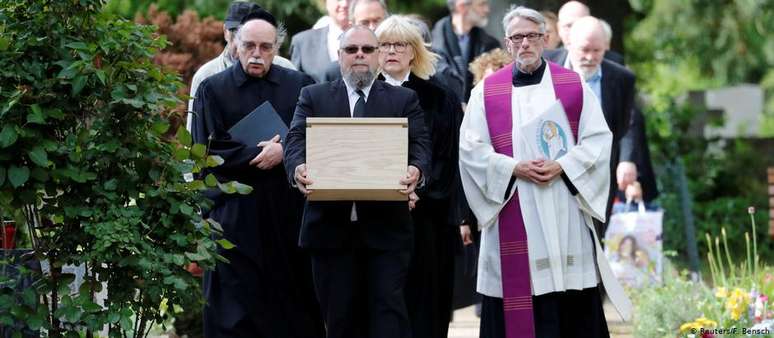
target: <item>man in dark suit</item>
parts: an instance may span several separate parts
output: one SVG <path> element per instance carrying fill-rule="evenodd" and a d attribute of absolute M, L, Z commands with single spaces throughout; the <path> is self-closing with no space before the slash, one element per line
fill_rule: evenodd
<path fill-rule="evenodd" d="M 646 122 L 643 114 L 641 110 L 635 106 L 632 112 L 630 125 L 627 132 L 621 141 L 621 150 L 620 161 L 627 161 L 635 163 L 638 175 L 636 179 L 642 185 L 643 199 L 646 204 L 651 204 L 659 195 L 655 174 L 652 164 L 648 144 L 646 129 Z"/>
<path fill-rule="evenodd" d="M 324 75 L 327 68 L 330 64 L 338 59 L 338 39 L 344 29 L 349 28 L 349 10 L 348 1 L 332 0 L 326 0 L 326 8 L 330 23 L 325 27 L 303 31 L 297 34 L 292 37 L 290 50 L 291 56 L 291 60 L 298 70 L 308 74 L 314 78 L 316 82 L 320 83 L 324 81 Z"/>
<path fill-rule="evenodd" d="M 214 270 L 206 273 L 204 279 L 204 291 L 207 303 L 204 309 L 204 335 L 209 338 L 228 337 L 319 337 L 323 335 L 324 328 L 313 287 L 309 257 L 297 245 L 304 196 L 288 186 L 282 162 L 283 157 L 282 144 L 277 137 L 255 144 L 246 144 L 233 138 L 229 129 L 264 102 L 270 102 L 284 123 L 289 124 L 302 87 L 314 83 L 308 75 L 271 64 L 279 48 L 275 18 L 261 8 L 245 17 L 235 36 L 238 59 L 232 66 L 204 80 L 199 87 L 193 105 L 194 117 L 192 123 L 194 141 L 208 146 L 209 154 L 223 157 L 223 165 L 203 171 L 202 176 L 212 174 L 222 182 L 235 180 L 253 187 L 252 192 L 246 195 L 227 195 L 210 194 L 214 204 L 208 215 L 222 225 L 224 238 L 237 246 L 231 250 L 221 249 L 217 252 L 229 261 L 219 262 Z"/>
<path fill-rule="evenodd" d="M 471 90 L 473 86 L 473 76 L 467 67 L 475 58 L 484 53 L 501 46 L 499 41 L 485 32 L 482 28 L 488 24 L 489 6 L 488 0 L 448 0 L 447 3 L 450 11 L 450 15 L 439 20 L 434 26 L 432 33 L 433 39 L 432 48 L 436 51 L 445 54 L 445 58 L 453 61 L 451 65 L 457 73 L 461 75 L 465 80 L 463 91 L 460 98 L 462 102 L 467 102 Z"/>
<path fill-rule="evenodd" d="M 408 338 L 411 334 L 403 292 L 413 243 L 413 227 L 407 201 L 392 202 L 358 201 L 306 202 L 299 242 L 300 246 L 310 250 L 316 291 L 326 324 L 328 338 L 366 338 L 371 337 Z M 364 26 L 354 26 L 343 34 L 339 52 L 342 80 L 310 86 L 302 89 L 288 136 L 285 154 L 285 164 L 291 184 L 306 194 L 315 194 L 305 188 L 312 182 L 306 171 L 306 117 L 407 117 L 409 122 L 408 163 L 407 176 L 395 179 L 408 186 L 403 192 L 408 196 L 421 181 L 422 173 L 429 172 L 430 143 L 423 116 L 416 93 L 406 88 L 394 87 L 376 79 L 378 42 L 373 32 Z"/>
<path fill-rule="evenodd" d="M 613 135 L 612 151 L 610 163 L 611 171 L 610 196 L 607 211 L 608 217 L 612 207 L 613 198 L 617 189 L 615 182 L 615 170 L 619 161 L 620 153 L 620 141 L 627 132 L 630 124 L 631 113 L 634 107 L 635 75 L 629 70 L 622 66 L 603 58 L 605 50 L 606 40 L 604 29 L 600 21 L 594 17 L 589 16 L 576 20 L 571 30 L 568 54 L 570 68 L 580 73 L 583 78 L 599 98 L 606 121 Z"/>
<path fill-rule="evenodd" d="M 558 13 L 558 22 L 557 20 L 558 32 L 563 45 L 558 48 L 545 51 L 543 56 L 548 60 L 566 67 L 567 63 L 568 47 L 570 39 L 570 31 L 573 23 L 579 19 L 590 15 L 590 9 L 584 4 L 577 1 L 567 1 L 560 9 Z M 603 57 L 620 65 L 624 65 L 624 59 L 622 55 L 614 51 L 610 50 L 610 42 L 612 38 L 612 30 L 608 27 L 604 27 L 607 38 L 607 47 Z M 605 25 L 604 21 L 599 20 Z"/>

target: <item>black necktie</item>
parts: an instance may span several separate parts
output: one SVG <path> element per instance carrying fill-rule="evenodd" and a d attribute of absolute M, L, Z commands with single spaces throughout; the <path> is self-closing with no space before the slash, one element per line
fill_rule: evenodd
<path fill-rule="evenodd" d="M 353 117 L 364 117 L 365 115 L 365 95 L 363 91 L 359 89 L 355 91 L 359 96 L 359 97 L 355 105 L 353 113 Z"/>

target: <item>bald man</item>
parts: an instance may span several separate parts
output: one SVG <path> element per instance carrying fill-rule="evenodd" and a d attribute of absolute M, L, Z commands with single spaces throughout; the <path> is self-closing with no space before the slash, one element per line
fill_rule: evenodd
<path fill-rule="evenodd" d="M 568 59 L 570 68 L 579 73 L 595 94 L 599 98 L 605 119 L 613 135 L 613 142 L 611 156 L 611 177 L 615 177 L 615 170 L 620 157 L 620 142 L 623 136 L 627 133 L 634 104 L 635 84 L 635 75 L 628 69 L 604 58 L 607 42 L 607 36 L 601 21 L 591 16 L 586 16 L 575 21 L 569 33 Z M 610 196 L 607 211 L 609 217 L 614 196 L 617 188 L 611 179 Z"/>
<path fill-rule="evenodd" d="M 203 171 L 202 176 L 212 174 L 221 182 L 234 180 L 251 186 L 253 190 L 249 195 L 229 195 L 209 194 L 214 204 L 208 215 L 222 225 L 224 238 L 236 245 L 232 250 L 219 249 L 218 253 L 227 259 L 229 263 L 217 262 L 216 269 L 204 275 L 204 290 L 207 304 L 204 310 L 204 335 L 209 338 L 228 337 L 322 337 L 324 333 L 323 321 L 314 295 L 309 257 L 296 246 L 304 197 L 287 184 L 283 163 L 283 144 L 277 136 L 255 144 L 246 144 L 234 138 L 228 130 L 260 105 L 268 101 L 285 124 L 289 125 L 302 87 L 313 84 L 312 77 L 271 63 L 279 49 L 277 22 L 271 14 L 261 8 L 245 18 L 235 34 L 238 58 L 232 66 L 204 80 L 199 87 L 193 106 L 193 136 L 196 143 L 207 144 L 209 153 L 223 157 L 224 164 Z"/>
<path fill-rule="evenodd" d="M 570 31 L 574 23 L 581 18 L 591 15 L 589 7 L 578 1 L 569 1 L 560 7 L 558 14 L 558 21 L 557 23 L 559 36 L 562 42 L 562 46 L 553 50 L 546 51 L 544 57 L 551 61 L 567 67 L 567 49 L 570 42 Z M 605 58 L 622 65 L 625 63 L 622 55 L 614 51 L 610 50 L 610 38 L 608 38 L 604 55 Z M 612 32 L 609 36 L 612 37 Z"/>
<path fill-rule="evenodd" d="M 565 46 L 569 44 L 569 40 L 570 30 L 574 22 L 579 19 L 590 15 L 590 9 L 584 4 L 577 1 L 569 1 L 560 7 L 558 14 L 558 23 L 557 21 L 559 35 L 562 42 Z"/>

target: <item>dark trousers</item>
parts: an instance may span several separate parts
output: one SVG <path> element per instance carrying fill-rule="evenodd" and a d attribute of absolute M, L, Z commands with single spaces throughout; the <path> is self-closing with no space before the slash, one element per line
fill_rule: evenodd
<path fill-rule="evenodd" d="M 311 252 L 314 283 L 321 310 L 326 323 L 328 338 L 411 338 L 411 330 L 404 298 L 404 289 L 410 256 L 409 251 L 389 251 L 363 248 L 353 249 L 318 249 Z"/>
<path fill-rule="evenodd" d="M 608 338 L 609 334 L 601 299 L 598 287 L 581 290 L 570 290 L 563 292 L 556 292 L 538 296 L 533 296 L 533 309 L 535 325 L 535 336 L 542 338 Z M 483 296 L 480 330 L 480 338 L 505 338 L 505 325 L 502 298 Z"/>

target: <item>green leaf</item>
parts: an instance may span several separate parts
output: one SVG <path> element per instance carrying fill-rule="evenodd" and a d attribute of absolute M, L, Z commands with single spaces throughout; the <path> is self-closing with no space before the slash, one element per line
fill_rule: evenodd
<path fill-rule="evenodd" d="M 223 232 L 223 229 L 220 223 L 214 220 L 215 219 L 208 218 L 206 221 L 210 224 L 212 228 L 220 232 Z"/>
<path fill-rule="evenodd" d="M 0 167 L 0 187 L 4 184 L 6 175 L 6 169 L 4 167 Z"/>
<path fill-rule="evenodd" d="M 82 90 L 86 84 L 87 80 L 87 76 L 79 75 L 73 80 L 72 85 L 71 96 L 77 96 Z"/>
<path fill-rule="evenodd" d="M 253 188 L 251 186 L 247 185 L 237 182 L 232 182 L 235 186 L 236 189 L 239 194 L 246 195 L 250 194 L 253 190 Z"/>
<path fill-rule="evenodd" d="M 186 126 L 181 126 L 178 130 L 176 134 L 176 137 L 177 141 L 186 146 L 191 146 L 192 142 L 192 137 L 190 133 L 185 127 Z"/>
<path fill-rule="evenodd" d="M 14 125 L 6 124 L 0 132 L 0 148 L 5 148 L 14 144 L 18 138 Z"/>
<path fill-rule="evenodd" d="M 216 167 L 222 165 L 224 162 L 223 158 L 218 155 L 208 155 L 207 158 L 206 163 L 207 167 Z"/>
<path fill-rule="evenodd" d="M 108 191 L 113 191 L 116 189 L 117 185 L 117 180 L 115 179 L 110 179 L 103 184 L 103 188 Z"/>
<path fill-rule="evenodd" d="M 57 76 L 58 78 L 65 79 L 69 79 L 75 76 L 78 72 L 79 61 L 78 63 L 77 61 L 72 63 L 68 66 L 63 69 Z"/>
<path fill-rule="evenodd" d="M 67 47 L 72 49 L 81 50 L 88 50 L 88 46 L 83 42 L 73 42 L 65 45 Z"/>
<path fill-rule="evenodd" d="M 216 241 L 223 249 L 230 250 L 236 247 L 236 245 L 225 239 L 218 239 L 220 240 L 216 240 Z"/>
<path fill-rule="evenodd" d="M 168 129 L 169 131 L 170 126 L 168 122 L 164 121 L 160 121 L 153 124 L 153 130 L 159 134 L 163 134 L 167 132 Z"/>
<path fill-rule="evenodd" d="M 109 312 L 107 318 L 107 322 L 113 324 L 117 323 L 120 319 L 121 317 L 120 313 L 115 310 Z"/>
<path fill-rule="evenodd" d="M 184 148 L 179 148 L 175 151 L 174 155 L 176 160 L 181 161 L 188 159 L 190 155 L 190 151 Z"/>
<path fill-rule="evenodd" d="M 0 51 L 4 51 L 7 50 L 10 44 L 9 40 L 8 38 L 1 35 L 0 36 Z"/>
<path fill-rule="evenodd" d="M 206 146 L 202 144 L 197 144 L 192 145 L 191 151 L 191 155 L 196 159 L 202 159 L 205 157 L 206 151 Z"/>
<path fill-rule="evenodd" d="M 45 182 L 49 180 L 49 172 L 45 169 L 40 167 L 36 167 L 31 170 L 30 176 L 39 182 Z"/>
<path fill-rule="evenodd" d="M 186 204 L 180 204 L 180 210 L 184 215 L 191 216 L 193 213 L 193 208 L 190 206 Z"/>
<path fill-rule="evenodd" d="M 27 116 L 27 122 L 29 123 L 44 124 L 45 122 L 45 117 L 42 110 L 37 104 L 30 105 L 31 111 Z"/>
<path fill-rule="evenodd" d="M 31 161 L 39 166 L 43 167 L 47 167 L 49 163 L 48 162 L 47 154 L 45 150 L 42 146 L 37 146 L 32 149 L 28 151 L 28 155 Z"/>
<path fill-rule="evenodd" d="M 217 186 L 218 182 L 216 178 L 213 174 L 208 174 L 205 178 L 205 184 L 209 187 L 213 187 Z"/>
<path fill-rule="evenodd" d="M 13 187 L 17 188 L 25 183 L 29 178 L 30 173 L 28 167 L 23 167 L 11 166 L 8 171 L 8 178 Z"/>
<path fill-rule="evenodd" d="M 225 193 L 229 194 L 233 194 L 237 192 L 236 189 L 233 184 L 232 185 L 230 181 L 229 183 L 218 183 L 217 185 L 220 190 Z"/>
<path fill-rule="evenodd" d="M 97 69 L 95 73 L 102 85 L 106 85 L 107 81 L 106 78 L 106 74 L 104 70 L 99 69 L 98 71 Z"/>

